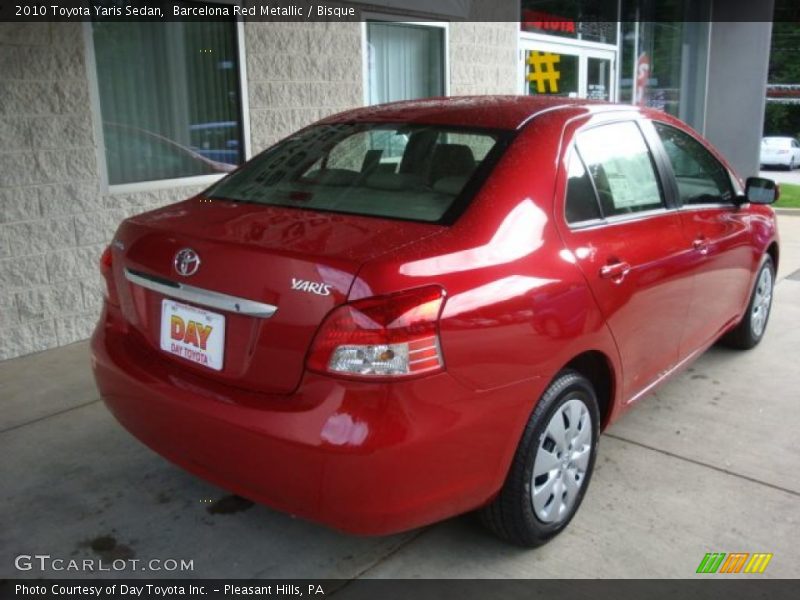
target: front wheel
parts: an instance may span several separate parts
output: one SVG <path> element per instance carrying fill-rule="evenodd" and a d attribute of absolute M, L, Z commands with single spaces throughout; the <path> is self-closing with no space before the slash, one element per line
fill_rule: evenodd
<path fill-rule="evenodd" d="M 745 314 L 740 323 L 722 339 L 725 344 L 738 349 L 750 349 L 757 345 L 763 338 L 771 311 L 775 276 L 774 263 L 769 255 L 764 256 L 756 278 L 756 282 Z"/>
<path fill-rule="evenodd" d="M 481 511 L 483 523 L 500 538 L 518 545 L 532 547 L 544 544 L 563 530 L 575 514 L 587 489 L 593 469 L 599 432 L 599 410 L 594 388 L 587 379 L 575 371 L 562 371 L 544 393 L 529 419 L 504 485 L 495 500 Z"/>

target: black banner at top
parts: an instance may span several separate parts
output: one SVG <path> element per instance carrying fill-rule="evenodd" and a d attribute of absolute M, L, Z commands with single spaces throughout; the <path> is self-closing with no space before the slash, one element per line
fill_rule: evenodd
<path fill-rule="evenodd" d="M 587 22 L 645 21 L 791 21 L 800 23 L 800 3 L 796 0 L 470 0 L 371 0 L 364 1 L 257 0 L 3 0 L 0 4 L 0 22 L 61 22 L 102 20 L 125 21 L 185 21 L 231 19 L 267 22 L 271 21 L 322 22 L 365 21 L 375 14 L 395 16 L 407 21 L 415 20 L 520 22 L 533 21 L 548 23 L 550 29 L 564 23 Z"/>

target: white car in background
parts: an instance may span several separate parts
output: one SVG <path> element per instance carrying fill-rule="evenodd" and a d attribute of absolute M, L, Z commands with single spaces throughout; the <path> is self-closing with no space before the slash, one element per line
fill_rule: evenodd
<path fill-rule="evenodd" d="M 791 170 L 800 165 L 800 144 L 796 139 L 789 137 L 764 137 L 762 140 L 760 154 L 760 164 L 764 167 L 783 167 Z"/>

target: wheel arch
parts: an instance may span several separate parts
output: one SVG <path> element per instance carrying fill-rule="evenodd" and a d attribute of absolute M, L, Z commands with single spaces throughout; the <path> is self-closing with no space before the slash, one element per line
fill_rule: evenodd
<path fill-rule="evenodd" d="M 773 240 L 766 249 L 766 253 L 771 257 L 776 274 L 777 273 L 779 261 L 779 247 L 777 241 Z"/>
<path fill-rule="evenodd" d="M 577 355 L 564 365 L 562 370 L 567 369 L 576 371 L 585 377 L 591 382 L 597 396 L 600 415 L 600 427 L 601 431 L 605 429 L 609 423 L 613 412 L 617 386 L 617 379 L 613 364 L 609 357 L 604 353 L 598 350 L 589 350 Z"/>

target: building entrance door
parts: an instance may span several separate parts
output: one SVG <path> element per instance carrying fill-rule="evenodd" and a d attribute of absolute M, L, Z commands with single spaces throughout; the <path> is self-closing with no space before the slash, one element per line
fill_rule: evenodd
<path fill-rule="evenodd" d="M 522 93 L 532 95 L 547 95 L 615 101 L 617 97 L 616 72 L 617 50 L 598 48 L 576 43 L 567 43 L 521 38 L 520 43 L 520 81 Z"/>

